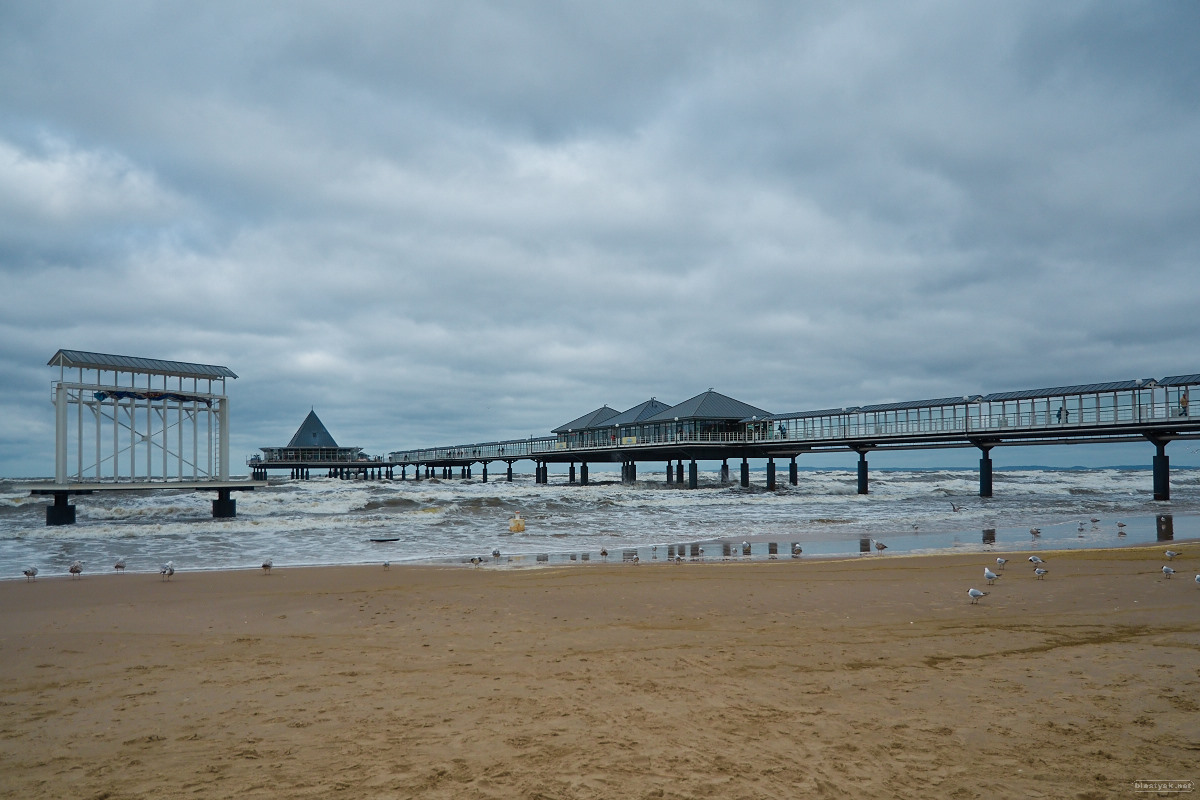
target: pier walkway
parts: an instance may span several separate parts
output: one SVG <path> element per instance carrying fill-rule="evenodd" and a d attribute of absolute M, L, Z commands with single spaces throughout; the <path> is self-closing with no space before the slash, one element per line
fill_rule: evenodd
<path fill-rule="evenodd" d="M 587 463 L 623 463 L 622 480 L 636 479 L 636 462 L 665 461 L 668 481 L 684 484 L 684 461 L 690 461 L 687 487 L 696 488 L 697 461 L 722 461 L 721 479 L 728 480 L 728 460 L 741 458 L 741 485 L 749 486 L 749 459 L 767 459 L 767 488 L 776 488 L 776 459 L 789 459 L 789 483 L 797 484 L 797 458 L 809 453 L 845 451 L 858 454 L 858 492 L 868 493 L 868 453 L 874 451 L 955 448 L 977 448 L 980 452 L 980 497 L 992 496 L 992 449 L 1005 446 L 1056 445 L 1146 441 L 1156 448 L 1152 461 L 1155 500 L 1169 500 L 1169 462 L 1165 447 L 1174 440 L 1200 438 L 1200 418 L 1189 414 L 1190 388 L 1200 384 L 1200 374 L 1147 379 L 778 414 L 766 412 L 729 417 L 728 410 L 751 407 L 711 391 L 640 420 L 628 421 L 607 406 L 581 418 L 581 428 L 563 426 L 552 436 L 465 444 L 391 452 L 386 460 L 400 467 L 401 479 L 407 479 L 407 467 L 414 468 L 414 478 L 440 476 L 470 478 L 473 464 L 482 465 L 482 480 L 487 480 L 489 462 L 504 462 L 511 481 L 513 462 L 533 460 L 539 483 L 547 481 L 547 464 L 570 463 L 569 482 L 576 482 L 575 464 L 580 464 L 580 483 L 588 483 Z M 726 409 L 724 418 L 700 412 L 705 403 Z"/>

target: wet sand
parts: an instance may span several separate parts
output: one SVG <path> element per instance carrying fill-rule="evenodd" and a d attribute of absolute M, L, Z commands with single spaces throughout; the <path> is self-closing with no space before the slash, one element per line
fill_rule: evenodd
<path fill-rule="evenodd" d="M 95 574 L 0 582 L 0 798 L 300 797 L 544 798 L 1039 797 L 1135 797 L 1134 781 L 1200 779 L 1200 544 L 1187 542 L 1170 581 L 1161 574 L 1164 547 L 1044 553 L 1050 573 L 1040 582 L 1020 553 L 993 587 L 981 575 L 996 555 L 865 556 L 825 561 L 602 564 L 534 569 L 360 567 L 176 574 L 169 583 L 154 575 Z M 965 593 L 973 586 L 991 592 L 974 606 Z"/>

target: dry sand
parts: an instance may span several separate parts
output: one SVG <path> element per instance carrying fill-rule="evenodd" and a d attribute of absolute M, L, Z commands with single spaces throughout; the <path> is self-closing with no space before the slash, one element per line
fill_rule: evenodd
<path fill-rule="evenodd" d="M 1051 573 L 1039 582 L 1020 553 L 993 587 L 981 575 L 995 554 L 752 563 L 602 564 L 533 569 L 363 567 L 177 574 L 168 584 L 155 575 L 100 575 L 0 582 L 0 798 L 260 797 L 455 798 L 1132 797 L 1137 779 L 1200 780 L 1200 585 L 1200 544 L 1183 543 L 1174 580 L 1162 577 L 1163 547 L 1044 554 Z M 971 585 L 992 592 L 975 606 L 965 594 Z"/>

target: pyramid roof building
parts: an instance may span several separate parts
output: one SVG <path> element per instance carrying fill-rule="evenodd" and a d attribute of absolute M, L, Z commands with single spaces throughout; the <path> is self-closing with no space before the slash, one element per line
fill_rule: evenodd
<path fill-rule="evenodd" d="M 653 417 L 669 408 L 667 404 L 652 398 L 606 421 L 605 426 L 624 426 L 637 424 Z"/>
<path fill-rule="evenodd" d="M 768 417 L 768 412 L 709 389 L 704 392 L 665 410 L 643 421 L 646 422 L 663 422 L 676 420 L 715 420 L 738 421 L 754 417 Z"/>
<path fill-rule="evenodd" d="M 553 430 L 552 433 L 561 434 L 571 431 L 578 431 L 601 426 L 619 414 L 616 410 L 605 405 Z"/>
<path fill-rule="evenodd" d="M 288 444 L 288 448 L 305 447 L 315 447 L 338 448 L 337 444 L 317 415 L 312 409 L 305 419 Z"/>

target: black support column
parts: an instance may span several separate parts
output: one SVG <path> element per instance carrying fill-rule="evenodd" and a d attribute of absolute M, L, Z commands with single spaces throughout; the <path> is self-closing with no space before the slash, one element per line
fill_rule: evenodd
<path fill-rule="evenodd" d="M 1158 501 L 1168 501 L 1170 497 L 1169 464 L 1169 458 L 1164 451 L 1168 441 L 1151 439 L 1152 443 L 1156 446 L 1157 452 L 1153 459 L 1153 500 Z"/>
<path fill-rule="evenodd" d="M 749 477 L 749 467 L 747 459 L 743 457 L 740 472 L 740 485 L 744 488 L 748 488 L 750 484 Z"/>
<path fill-rule="evenodd" d="M 858 473 L 858 485 L 857 490 L 858 494 L 864 495 L 869 493 L 868 482 L 868 462 L 866 458 L 866 450 L 859 450 Z"/>
<path fill-rule="evenodd" d="M 776 466 L 773 458 L 768 458 L 767 471 L 767 488 L 770 492 L 776 490 Z"/>
<path fill-rule="evenodd" d="M 979 496 L 983 498 L 989 498 L 993 496 L 992 481 L 992 462 L 990 458 L 990 447 L 980 447 L 981 451 L 979 479 L 980 485 Z"/>
<path fill-rule="evenodd" d="M 698 468 L 697 463 L 694 459 L 689 462 L 689 468 L 688 489 L 696 489 L 698 485 Z"/>
<path fill-rule="evenodd" d="M 588 472 L 588 467 L 587 462 L 582 462 L 580 470 L 580 481 L 581 485 L 588 485 L 589 481 Z"/>
<path fill-rule="evenodd" d="M 46 526 L 53 526 L 70 525 L 76 523 L 76 507 L 69 503 L 69 492 L 54 492 L 54 504 L 46 507 Z"/>
<path fill-rule="evenodd" d="M 720 480 L 722 484 L 727 484 L 729 481 L 729 467 L 726 459 L 723 459 L 720 471 Z"/>
<path fill-rule="evenodd" d="M 794 486 L 798 485 L 798 468 L 796 458 L 793 456 L 790 461 L 789 470 L 789 481 L 790 485 Z"/>
<path fill-rule="evenodd" d="M 230 495 L 230 490 L 221 488 L 218 492 L 218 498 L 212 501 L 212 514 L 213 518 L 231 518 L 236 517 L 236 500 L 232 499 Z"/>

